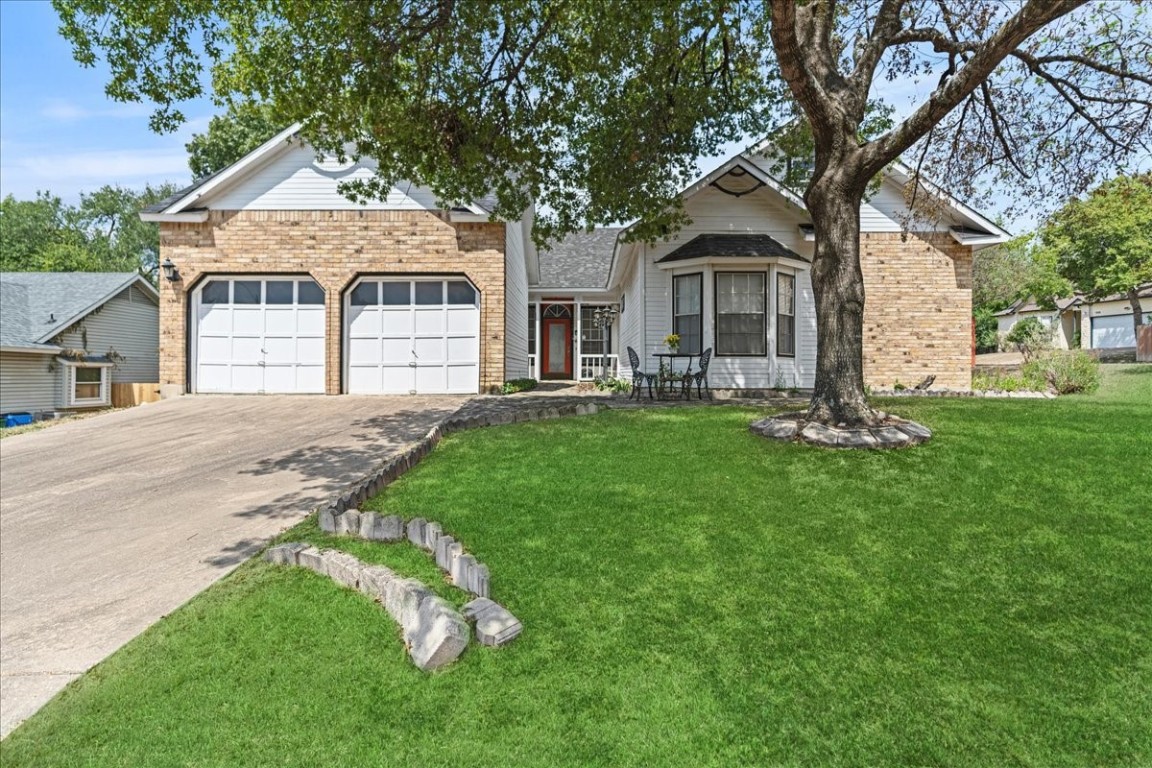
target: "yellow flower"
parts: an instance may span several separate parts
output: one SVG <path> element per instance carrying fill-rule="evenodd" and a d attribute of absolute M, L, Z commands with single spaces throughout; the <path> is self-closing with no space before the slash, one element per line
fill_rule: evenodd
<path fill-rule="evenodd" d="M 681 339 L 678 334 L 672 333 L 674 334 L 670 334 L 664 338 L 664 344 L 670 348 L 674 348 L 680 346 Z"/>

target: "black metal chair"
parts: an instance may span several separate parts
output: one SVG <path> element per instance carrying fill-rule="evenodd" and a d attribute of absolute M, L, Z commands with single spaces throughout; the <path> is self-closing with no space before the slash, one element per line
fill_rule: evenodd
<path fill-rule="evenodd" d="M 629 346 L 627 352 L 630 366 L 632 370 L 632 390 L 629 396 L 629 400 L 634 396 L 639 400 L 643 385 L 647 383 L 650 399 L 654 398 L 652 387 L 657 378 L 655 374 L 644 373 L 641 369 L 639 356 L 635 350 Z"/>
<path fill-rule="evenodd" d="M 713 348 L 708 348 L 701 355 L 699 361 L 699 370 L 694 373 L 688 374 L 685 379 L 689 396 L 691 387 L 690 382 L 694 381 L 696 385 L 699 399 L 703 400 L 702 393 L 702 389 L 708 391 L 710 401 L 713 397 L 708 382 L 707 375 Z"/>

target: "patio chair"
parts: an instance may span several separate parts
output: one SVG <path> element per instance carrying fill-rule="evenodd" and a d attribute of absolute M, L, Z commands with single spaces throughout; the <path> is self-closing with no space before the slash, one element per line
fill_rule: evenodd
<path fill-rule="evenodd" d="M 690 382 L 694 381 L 696 385 L 699 399 L 702 399 L 702 389 L 709 392 L 709 400 L 714 399 L 708 384 L 707 374 L 712 354 L 712 348 L 707 348 L 701 355 L 699 361 L 699 370 L 693 373 L 688 374 L 685 378 L 688 393 L 690 396 Z"/>
<path fill-rule="evenodd" d="M 643 384 L 647 383 L 650 400 L 654 397 L 652 387 L 657 378 L 656 374 L 651 374 L 643 372 L 640 367 L 640 359 L 638 354 L 633 348 L 629 346 L 627 352 L 630 366 L 632 370 L 632 390 L 629 396 L 631 400 L 634 394 L 639 401 Z"/>

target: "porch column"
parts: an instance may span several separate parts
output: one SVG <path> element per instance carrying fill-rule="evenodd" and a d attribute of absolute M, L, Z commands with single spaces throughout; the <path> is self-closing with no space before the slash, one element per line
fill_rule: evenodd
<path fill-rule="evenodd" d="M 541 348 L 542 350 L 541 330 L 542 302 L 538 300 L 535 305 L 535 336 L 534 367 L 533 376 L 538 382 L 541 378 Z"/>
<path fill-rule="evenodd" d="M 574 305 L 574 312 L 575 316 L 574 321 L 574 346 L 575 354 L 573 364 L 574 379 L 578 381 L 582 380 L 582 362 L 581 358 L 582 350 L 582 339 L 581 322 L 582 316 L 580 299 L 576 297 Z"/>

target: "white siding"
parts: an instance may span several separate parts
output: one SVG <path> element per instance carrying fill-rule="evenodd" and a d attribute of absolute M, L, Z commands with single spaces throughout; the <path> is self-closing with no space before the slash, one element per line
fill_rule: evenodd
<path fill-rule="evenodd" d="M 132 286 L 107 302 L 102 307 L 85 317 L 77 327 L 60 335 L 57 343 L 64 348 L 83 349 L 90 355 L 106 355 L 111 348 L 124 357 L 111 371 L 111 381 L 115 383 L 151 383 L 159 381 L 159 318 L 157 303 L 137 286 Z M 87 345 L 83 344 L 86 332 Z"/>
<path fill-rule="evenodd" d="M 57 374 L 49 370 L 49 365 L 54 363 L 55 358 L 51 355 L 9 353 L 0 353 L 0 413 L 50 411 L 55 409 L 57 393 Z M 60 363 L 55 363 L 56 368 L 60 367 Z"/>
<path fill-rule="evenodd" d="M 523 223 L 510 221 L 506 226 L 505 251 L 505 379 L 527 378 L 530 374 L 528 368 L 528 282 L 525 261 Z"/>
<path fill-rule="evenodd" d="M 714 295 L 714 274 L 717 269 L 725 271 L 765 271 L 768 275 L 767 333 L 768 337 L 768 355 L 763 357 L 714 357 L 709 374 L 710 385 L 720 388 L 769 388 L 780 384 L 805 388 L 813 387 L 816 355 L 816 328 L 814 303 L 809 272 L 805 269 L 781 268 L 796 274 L 796 356 L 792 358 L 775 358 L 776 266 L 753 260 L 734 260 L 722 265 L 686 266 L 669 270 L 656 267 L 656 261 L 702 233 L 767 234 L 805 258 L 811 258 L 813 243 L 804 241 L 798 227 L 804 216 L 774 192 L 764 188 L 739 199 L 709 188 L 684 202 L 693 223 L 679 232 L 675 240 L 643 248 L 638 263 L 643 265 L 646 325 L 642 347 L 634 344 L 642 359 L 642 365 L 655 370 L 654 352 L 664 351 L 663 339 L 671 330 L 671 295 L 673 274 L 703 273 L 703 348 L 714 347 L 715 333 Z"/>
<path fill-rule="evenodd" d="M 206 194 L 208 208 L 220 210 L 425 210 L 438 208 L 434 195 L 429 190 L 408 184 L 398 184 L 384 200 L 361 205 L 340 194 L 338 183 L 372 179 L 375 165 L 367 158 L 356 163 L 341 164 L 329 157 L 318 161 L 313 150 L 296 142 L 231 185 Z M 199 201 L 193 205 L 205 205 Z"/>
<path fill-rule="evenodd" d="M 646 310 L 644 284 L 645 272 L 644 263 L 646 247 L 642 244 L 631 246 L 637 253 L 629 257 L 632 261 L 623 282 L 624 309 L 619 320 L 619 342 L 618 347 L 621 377 L 631 378 L 631 369 L 627 354 L 627 347 L 633 347 L 642 358 L 645 354 Z"/>

